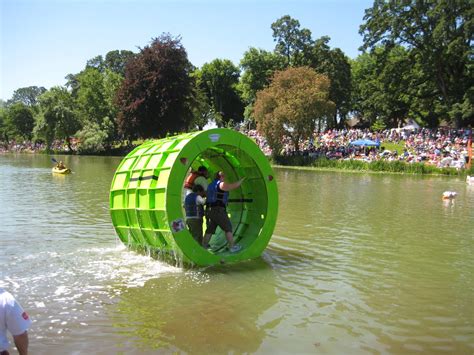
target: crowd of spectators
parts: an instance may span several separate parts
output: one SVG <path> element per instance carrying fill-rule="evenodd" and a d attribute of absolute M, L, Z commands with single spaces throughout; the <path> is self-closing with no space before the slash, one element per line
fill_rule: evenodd
<path fill-rule="evenodd" d="M 367 129 L 352 129 L 330 130 L 321 133 L 315 132 L 310 139 L 300 142 L 298 150 L 287 136 L 282 138 L 282 148 L 280 155 L 290 156 L 295 155 L 301 155 L 316 158 L 325 157 L 329 159 L 358 159 L 370 162 L 376 160 L 387 160 L 391 161 L 398 160 L 410 163 L 421 162 L 439 167 L 447 167 L 464 168 L 468 158 L 468 144 L 470 131 L 466 129 L 423 129 L 388 129 L 377 132 L 372 132 Z M 249 130 L 243 132 L 253 138 L 266 155 L 270 155 L 272 151 L 267 142 L 256 130 Z M 361 139 L 370 140 L 380 144 L 380 147 L 354 146 L 349 143 Z M 396 149 L 390 150 L 386 149 L 384 143 L 402 144 L 404 148 L 401 153 Z"/>
<path fill-rule="evenodd" d="M 9 142 L 0 142 L 0 153 L 12 152 L 31 153 L 35 153 L 40 152 L 46 150 L 46 145 L 44 142 L 18 141 L 13 140 Z M 50 147 L 51 150 L 59 152 L 69 152 L 69 148 L 66 142 L 61 140 L 54 140 Z M 76 147 L 76 142 L 71 145 L 72 150 L 74 151 Z"/>
<path fill-rule="evenodd" d="M 444 128 L 430 129 L 420 128 L 422 129 L 388 129 L 377 132 L 372 132 L 367 129 L 354 129 L 328 130 L 324 132 L 314 132 L 311 138 L 300 142 L 297 150 L 290 138 L 286 136 L 282 137 L 282 149 L 279 155 L 290 156 L 299 155 L 308 156 L 314 159 L 324 157 L 330 159 L 358 159 L 370 162 L 376 160 L 403 161 L 411 163 L 416 162 L 421 162 L 439 167 L 447 167 L 464 168 L 468 158 L 468 144 L 470 131 L 466 129 L 448 129 Z M 33 143 L 28 141 L 20 142 L 12 141 L 8 143 L 0 143 L 0 153 L 7 152 L 24 152 L 33 153 L 43 151 L 47 148 L 44 143 Z M 255 130 L 247 130 L 243 129 L 242 132 L 254 140 L 266 155 L 272 155 L 272 150 L 265 138 Z M 365 139 L 380 143 L 380 147 L 353 146 L 349 143 L 360 139 Z M 55 140 L 50 148 L 58 152 L 68 152 L 69 148 L 65 141 Z M 403 144 L 403 151 L 386 149 L 385 143 Z M 71 145 L 74 152 L 77 147 L 77 142 L 73 140 Z"/>

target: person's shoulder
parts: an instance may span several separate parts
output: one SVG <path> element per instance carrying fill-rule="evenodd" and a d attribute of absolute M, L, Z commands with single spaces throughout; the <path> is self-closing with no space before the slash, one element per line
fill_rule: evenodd
<path fill-rule="evenodd" d="M 0 304 L 6 305 L 7 304 L 13 304 L 15 301 L 15 299 L 12 294 L 5 290 L 0 288 Z"/>
<path fill-rule="evenodd" d="M 206 186 L 208 185 L 207 179 L 203 176 L 199 176 L 199 177 L 195 179 L 194 183 L 197 184 L 203 185 Z"/>

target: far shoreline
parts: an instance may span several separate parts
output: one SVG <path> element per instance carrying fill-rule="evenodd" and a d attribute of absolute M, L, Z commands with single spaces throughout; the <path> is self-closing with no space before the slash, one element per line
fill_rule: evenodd
<path fill-rule="evenodd" d="M 296 170 L 307 171 L 335 172 L 349 173 L 368 174 L 374 174 L 383 175 L 387 174 L 392 175 L 415 176 L 426 176 L 449 177 L 451 178 L 455 177 L 459 178 L 463 178 L 469 175 L 466 169 L 458 174 L 429 173 L 405 172 L 388 171 L 384 170 L 380 171 L 368 170 L 353 169 L 333 168 L 317 167 L 309 166 L 299 166 L 287 165 L 271 164 L 272 168 Z"/>
<path fill-rule="evenodd" d="M 272 168 L 309 171 L 337 172 L 367 174 L 381 174 L 419 176 L 439 176 L 464 178 L 467 176 L 473 176 L 474 174 L 472 171 L 474 168 L 467 169 L 445 168 L 438 168 L 433 166 L 425 167 L 426 171 L 418 171 L 414 170 L 410 171 L 392 171 L 384 169 L 374 170 L 365 168 L 355 169 L 339 167 L 330 167 L 299 165 L 288 165 L 274 164 L 272 158 L 268 156 L 267 157 L 270 161 Z M 104 154 L 90 153 L 92 154 L 79 154 L 76 152 L 61 152 L 31 151 L 4 151 L 0 152 L 0 155 L 5 154 L 9 154 L 13 155 L 20 154 L 32 155 L 33 154 L 56 156 L 60 155 L 65 156 L 86 156 L 124 158 L 134 149 L 133 147 L 130 151 L 113 154 L 112 152 L 104 152 Z M 358 162 L 369 166 L 375 162 L 361 162 L 357 160 L 345 160 L 350 164 L 358 164 Z M 402 162 L 401 166 L 410 167 L 410 163 Z M 420 166 L 425 165 L 421 163 L 414 163 Z M 313 162 L 319 161 L 317 159 Z"/>

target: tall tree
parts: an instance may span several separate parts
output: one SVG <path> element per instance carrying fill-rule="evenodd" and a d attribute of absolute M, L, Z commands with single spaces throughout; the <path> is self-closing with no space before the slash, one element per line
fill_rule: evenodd
<path fill-rule="evenodd" d="M 273 31 L 273 38 L 276 43 L 275 52 L 285 57 L 288 65 L 291 66 L 299 66 L 304 64 L 305 53 L 309 50 L 312 43 L 311 35 L 311 31 L 305 28 L 301 29 L 299 21 L 290 17 L 289 15 L 285 15 L 273 23 L 272 23 L 271 27 Z"/>
<path fill-rule="evenodd" d="M 77 133 L 81 141 L 80 151 L 103 151 L 108 149 L 116 137 L 115 119 L 118 113 L 118 108 L 115 102 L 115 97 L 122 82 L 122 78 L 120 74 L 114 72 L 107 68 L 102 72 L 95 68 L 89 67 L 76 76 L 79 83 L 76 98 L 78 112 L 82 123 L 82 129 Z"/>
<path fill-rule="evenodd" d="M 416 107 L 417 98 L 412 93 L 411 86 L 415 76 L 416 72 L 411 63 L 407 50 L 400 46 L 398 46 L 388 53 L 386 53 L 383 48 L 379 48 L 371 53 L 364 53 L 354 60 L 352 70 L 355 84 L 354 91 L 354 101 L 353 111 L 358 113 L 360 118 L 369 125 L 373 125 L 377 122 L 378 124 L 382 123 L 387 127 L 397 127 L 404 121 L 410 112 L 410 107 Z"/>
<path fill-rule="evenodd" d="M 246 104 L 251 104 L 255 101 L 256 93 L 266 87 L 270 82 L 270 80 L 275 71 L 285 69 L 285 59 L 280 55 L 260 49 L 257 49 L 252 47 L 244 53 L 244 55 L 240 62 L 240 67 L 242 68 L 243 72 L 239 85 L 239 89 Z"/>
<path fill-rule="evenodd" d="M 104 70 L 105 70 L 105 64 L 102 55 L 98 55 L 98 56 L 92 58 L 86 61 L 86 69 L 91 68 L 92 68 L 96 69 L 101 72 Z"/>
<path fill-rule="evenodd" d="M 329 89 L 330 83 L 328 78 L 308 67 L 298 67 L 276 72 L 269 87 L 257 93 L 257 99 L 255 103 L 254 112 L 257 123 L 258 130 L 263 133 L 272 149 L 274 155 L 279 155 L 282 145 L 282 137 L 285 135 L 291 138 L 295 148 L 297 150 L 302 139 L 308 139 L 314 132 L 316 121 L 321 118 L 326 118 L 332 116 L 334 109 L 334 103 L 329 100 Z"/>
<path fill-rule="evenodd" d="M 52 88 L 39 97 L 40 109 L 40 113 L 37 117 L 34 131 L 37 138 L 41 138 L 45 140 L 47 146 L 47 150 L 49 150 L 52 142 L 56 139 L 65 139 L 71 151 L 70 137 L 74 135 L 81 126 L 79 121 L 75 112 L 75 104 L 71 95 L 66 88 L 57 86 Z"/>
<path fill-rule="evenodd" d="M 9 106 L 7 114 L 7 124 L 12 135 L 16 135 L 28 140 L 31 140 L 33 134 L 34 122 L 34 115 L 32 109 L 25 104 L 21 102 L 17 102 Z"/>
<path fill-rule="evenodd" d="M 27 106 L 32 107 L 36 106 L 38 97 L 46 91 L 45 87 L 32 86 L 21 88 L 14 91 L 12 97 L 9 101 L 9 104 L 16 103 L 20 102 Z"/>
<path fill-rule="evenodd" d="M 104 81 L 104 77 L 100 70 L 94 67 L 90 66 L 76 76 L 79 84 L 77 94 L 76 102 L 84 124 L 89 121 L 100 122 L 104 117 L 108 116 L 109 111 L 105 97 Z"/>
<path fill-rule="evenodd" d="M 3 142 L 8 143 L 9 141 L 9 134 L 7 124 L 8 119 L 7 116 L 7 109 L 2 105 L 0 105 L 0 142 Z"/>
<path fill-rule="evenodd" d="M 125 68 L 130 59 L 131 59 L 136 55 L 132 51 L 126 50 L 114 50 L 108 52 L 105 57 L 105 61 L 104 63 L 106 68 L 110 69 L 110 70 L 123 76 L 125 75 Z"/>
<path fill-rule="evenodd" d="M 137 137 L 147 138 L 164 136 L 169 132 L 177 132 L 187 128 L 192 118 L 191 106 L 193 85 L 190 75 L 192 66 L 187 57 L 186 51 L 182 45 L 179 38 L 173 38 L 168 34 L 164 34 L 152 40 L 151 45 L 144 47 L 137 56 L 131 59 L 126 67 L 125 78 L 117 97 L 119 108 L 118 125 L 121 133 L 130 139 Z"/>
<path fill-rule="evenodd" d="M 365 23 L 360 27 L 360 32 L 364 38 L 363 49 L 373 49 L 378 45 L 382 44 L 387 51 L 391 50 L 396 43 L 408 47 L 413 63 L 418 63 L 424 81 L 433 81 L 436 92 L 432 96 L 438 95 L 441 99 L 438 115 L 448 114 L 450 120 L 458 126 L 474 123 L 472 116 L 465 116 L 471 112 L 473 104 L 472 99 L 468 93 L 474 80 L 472 56 L 472 45 L 474 24 L 473 19 L 474 9 L 470 0 L 433 0 L 419 1 L 375 0 L 372 7 L 366 10 L 364 18 Z"/>
<path fill-rule="evenodd" d="M 350 63 L 348 58 L 339 48 L 331 49 L 329 46 L 330 37 L 324 36 L 314 41 L 310 54 L 305 55 L 305 60 L 308 65 L 313 68 L 319 73 L 326 75 L 330 80 L 331 84 L 330 89 L 330 100 L 334 102 L 336 106 L 333 119 L 327 122 L 329 127 L 336 127 L 343 128 L 345 120 L 351 108 L 352 80 Z"/>
<path fill-rule="evenodd" d="M 237 90 L 237 85 L 239 81 L 240 71 L 230 60 L 222 59 L 216 59 L 211 62 L 204 64 L 198 74 L 201 88 L 206 94 L 208 98 L 210 106 L 220 115 L 222 122 L 216 122 L 218 126 L 225 125 L 231 120 L 234 122 L 239 122 L 243 120 L 243 113 L 244 107 Z"/>

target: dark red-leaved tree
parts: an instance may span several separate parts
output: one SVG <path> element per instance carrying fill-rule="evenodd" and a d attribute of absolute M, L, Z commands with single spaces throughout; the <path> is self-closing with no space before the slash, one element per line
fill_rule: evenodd
<path fill-rule="evenodd" d="M 157 38 L 153 39 L 150 45 L 140 50 L 139 54 L 128 62 L 125 72 L 125 78 L 117 96 L 119 111 L 117 122 L 119 131 L 126 139 L 163 137 L 168 133 L 180 132 L 186 128 L 191 120 L 192 82 L 190 75 L 192 66 L 187 57 L 187 53 L 180 42 L 180 38 L 173 38 L 168 34 L 164 34 Z"/>

